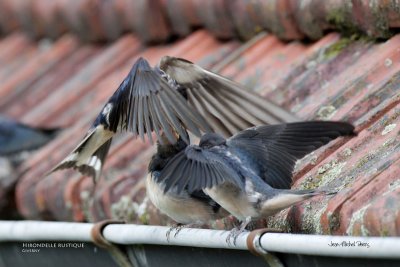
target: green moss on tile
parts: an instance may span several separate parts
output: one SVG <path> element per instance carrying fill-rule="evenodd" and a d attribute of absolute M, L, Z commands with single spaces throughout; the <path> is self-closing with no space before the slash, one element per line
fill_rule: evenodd
<path fill-rule="evenodd" d="M 314 189 L 319 187 L 321 181 L 310 176 L 308 176 L 304 178 L 299 187 L 299 189 Z"/>
<path fill-rule="evenodd" d="M 350 44 L 352 43 L 352 40 L 350 38 L 344 37 L 345 38 L 341 38 L 341 39 L 330 46 L 324 51 L 324 59 L 327 60 L 331 59 L 335 57 L 342 51 Z"/>
<path fill-rule="evenodd" d="M 314 234 L 323 234 L 324 232 L 320 221 L 323 214 L 327 208 L 329 198 L 327 195 L 326 197 L 320 201 L 316 202 L 311 200 L 311 202 L 304 207 L 304 213 L 302 219 L 303 232 L 305 233 Z"/>
<path fill-rule="evenodd" d="M 340 225 L 340 214 L 336 213 L 334 213 L 330 212 L 328 215 L 329 228 L 330 234 L 338 229 L 339 229 Z"/>
<path fill-rule="evenodd" d="M 374 39 L 370 37 L 365 35 L 361 35 L 360 33 L 353 33 L 349 35 L 343 35 L 345 36 L 325 49 L 323 56 L 324 59 L 327 60 L 331 59 L 335 57 L 348 47 L 350 45 L 353 43 L 357 42 L 364 43 L 370 43 L 374 41 Z"/>
<path fill-rule="evenodd" d="M 90 192 L 86 190 L 82 191 L 81 190 L 80 197 L 82 205 L 82 211 L 85 217 L 89 222 L 93 222 L 94 220 L 93 216 L 91 215 L 90 208 L 91 204 L 93 201 L 92 197 Z"/>
<path fill-rule="evenodd" d="M 111 210 L 112 218 L 129 222 L 133 222 L 136 217 L 136 213 L 135 211 L 137 208 L 137 203 L 135 203 L 127 196 L 121 196 L 121 197 L 118 202 L 112 204 L 111 206 Z"/>
<path fill-rule="evenodd" d="M 341 157 L 347 158 L 351 156 L 352 155 L 352 151 L 351 148 L 347 147 L 349 148 L 346 148 L 342 151 L 340 152 L 340 156 L 343 156 Z"/>
<path fill-rule="evenodd" d="M 344 8 L 339 8 L 335 9 L 330 9 L 328 15 L 327 13 L 327 18 L 328 22 L 337 26 L 344 25 L 348 27 L 352 26 L 350 22 L 349 24 L 348 21 L 346 18 L 346 9 Z"/>
<path fill-rule="evenodd" d="M 381 3 L 378 1 L 371 1 L 370 3 L 371 7 L 371 11 L 373 18 L 372 24 L 374 25 L 373 32 L 367 32 L 368 35 L 372 35 L 377 37 L 380 38 L 390 38 L 393 34 L 390 32 L 389 27 L 387 12 L 382 12 L 382 10 L 380 7 Z"/>
<path fill-rule="evenodd" d="M 140 223 L 144 225 L 148 225 L 149 224 L 150 216 L 147 212 L 143 212 L 145 213 L 141 214 L 138 219 L 139 219 Z"/>
<path fill-rule="evenodd" d="M 351 10 L 351 6 L 344 6 L 341 8 L 336 8 L 330 9 L 327 15 L 327 22 L 347 35 L 351 35 L 352 34 L 357 33 L 360 31 L 354 24 L 350 18 L 349 10 Z"/>
<path fill-rule="evenodd" d="M 336 159 L 335 159 L 319 168 L 317 178 L 322 182 L 319 184 L 325 185 L 329 183 L 331 181 L 336 178 L 340 175 L 343 168 L 346 164 L 346 162 L 340 162 Z"/>
<path fill-rule="evenodd" d="M 281 211 L 281 212 L 275 215 L 268 218 L 267 226 L 268 228 L 279 229 L 283 231 L 284 232 L 292 232 L 292 228 L 290 222 L 285 218 L 287 218 L 286 213 L 288 211 Z"/>
<path fill-rule="evenodd" d="M 366 155 L 362 157 L 361 157 L 355 165 L 355 168 L 359 169 L 363 167 L 377 156 L 373 153 L 370 153 Z"/>
<path fill-rule="evenodd" d="M 388 234 L 391 232 L 386 228 L 382 228 L 384 229 L 381 229 L 380 234 L 382 237 L 387 237 L 391 234 Z"/>
<path fill-rule="evenodd" d="M 337 111 L 337 109 L 332 105 L 326 105 L 328 106 L 323 106 L 317 111 L 316 118 L 318 120 L 328 120 L 332 118 L 335 114 Z"/>
<path fill-rule="evenodd" d="M 387 138 L 389 139 L 382 143 L 379 147 L 374 150 L 370 151 L 369 153 L 362 157 L 357 161 L 355 165 L 355 169 L 358 169 L 358 171 L 369 169 L 374 163 L 381 160 L 391 154 L 394 150 L 398 149 L 398 143 L 395 139 L 391 138 Z"/>

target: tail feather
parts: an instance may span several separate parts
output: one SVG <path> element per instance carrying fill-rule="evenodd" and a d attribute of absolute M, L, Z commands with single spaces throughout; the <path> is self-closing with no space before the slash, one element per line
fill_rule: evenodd
<path fill-rule="evenodd" d="M 287 190 L 286 192 L 293 194 L 305 196 L 303 197 L 307 198 L 312 197 L 318 195 L 332 195 L 337 193 L 337 191 L 332 190 L 314 189 L 307 189 L 303 190 Z"/>
<path fill-rule="evenodd" d="M 319 195 L 331 195 L 337 193 L 333 191 L 316 189 L 312 189 L 310 190 L 279 190 L 278 189 L 279 193 L 263 202 L 261 208 L 261 213 L 265 216 L 269 216 L 274 214 L 293 205 L 301 202 L 312 197 Z"/>
<path fill-rule="evenodd" d="M 80 166 L 77 170 L 83 173 L 92 177 L 94 181 L 94 183 L 98 182 L 100 177 L 103 166 L 113 139 L 110 139 L 105 143 L 91 156 L 86 164 Z"/>
<path fill-rule="evenodd" d="M 83 175 L 89 176 L 93 178 L 94 182 L 98 181 L 106 158 L 112 141 L 112 132 L 106 131 L 104 129 L 96 127 L 90 130 L 82 141 L 78 145 L 69 155 L 50 171 L 49 171 L 47 175 L 59 170 L 71 168 L 77 170 Z"/>

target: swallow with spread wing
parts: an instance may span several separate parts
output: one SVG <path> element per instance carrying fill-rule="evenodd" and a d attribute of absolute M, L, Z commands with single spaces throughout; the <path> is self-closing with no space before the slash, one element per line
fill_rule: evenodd
<path fill-rule="evenodd" d="M 163 184 L 158 181 L 159 176 L 165 167 L 172 158 L 184 150 L 188 145 L 183 139 L 179 137 L 176 143 L 172 144 L 157 142 L 157 151 L 153 156 L 148 167 L 148 174 L 146 180 L 147 195 L 155 206 L 162 212 L 178 223 L 178 227 L 172 227 L 167 233 L 167 238 L 169 239 L 170 232 L 176 228 L 176 235 L 182 227 L 205 224 L 215 220 L 220 219 L 230 214 L 201 190 L 180 190 L 172 189 L 165 193 Z"/>
<path fill-rule="evenodd" d="M 353 135 L 354 127 L 348 123 L 335 122 L 311 121 L 303 122 L 253 127 L 240 132 L 227 139 L 217 133 L 208 133 L 202 136 L 199 145 L 182 145 L 159 171 L 153 171 L 148 179 L 148 189 L 150 198 L 156 206 L 168 215 L 175 219 L 177 218 L 176 214 L 182 212 L 182 216 L 190 216 L 190 209 L 180 209 L 178 204 L 173 210 L 164 203 L 160 203 L 159 199 L 164 197 L 187 195 L 202 190 L 214 201 L 242 222 L 241 228 L 231 232 L 228 240 L 233 237 L 235 242 L 237 237 L 251 220 L 272 215 L 297 203 L 316 195 L 328 193 L 325 191 L 316 189 L 310 190 L 291 190 L 292 174 L 296 161 L 332 140 L 340 136 Z M 184 201 L 178 202 L 182 207 Z"/>
<path fill-rule="evenodd" d="M 105 105 L 84 138 L 74 150 L 61 162 L 48 173 L 61 169 L 73 168 L 98 180 L 113 137 L 117 132 L 128 131 L 144 140 L 146 135 L 152 143 L 152 132 L 154 132 L 159 140 L 161 135 L 165 135 L 168 142 L 172 144 L 178 139 L 176 133 L 188 142 L 185 132 L 187 130 L 200 137 L 202 132 L 217 132 L 225 136 L 229 136 L 241 130 L 255 125 L 297 121 L 295 116 L 260 96 L 245 89 L 241 85 L 221 76 L 206 70 L 184 59 L 164 56 L 155 68 L 151 68 L 145 59 L 139 58 L 119 87 Z"/>

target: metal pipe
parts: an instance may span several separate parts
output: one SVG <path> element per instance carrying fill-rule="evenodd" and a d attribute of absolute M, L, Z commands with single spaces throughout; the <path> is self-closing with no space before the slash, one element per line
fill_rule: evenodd
<path fill-rule="evenodd" d="M 276 252 L 296 254 L 327 256 L 346 257 L 373 258 L 385 258 L 400 259 L 400 237 L 366 237 L 344 236 L 333 236 L 315 235 L 293 234 L 267 233 L 261 236 L 260 241 L 261 247 L 265 250 L 271 252 Z"/>
<path fill-rule="evenodd" d="M 115 243 L 128 245 L 133 244 L 150 244 L 165 245 L 188 246 L 195 247 L 218 248 L 232 249 L 247 250 L 246 239 L 249 233 L 243 233 L 237 238 L 236 245 L 227 243 L 226 240 L 230 232 L 226 231 L 204 229 L 186 228 L 181 229 L 177 235 L 175 236 L 176 231 L 171 231 L 169 242 L 167 239 L 167 233 L 170 228 L 162 226 L 127 225 L 109 225 L 104 228 L 103 233 L 104 237 L 108 240 Z"/>
<path fill-rule="evenodd" d="M 379 258 L 387 258 L 400 259 L 400 237 L 370 237 L 334 236 L 271 233 L 267 232 L 261 235 L 257 235 L 252 242 L 259 245 L 261 251 L 276 252 L 296 254 L 348 257 Z M 223 231 L 203 229 L 184 228 L 175 236 L 175 230 L 171 231 L 169 242 L 166 237 L 169 227 L 157 226 L 111 224 L 105 226 L 102 233 L 105 239 L 116 244 L 126 245 L 143 244 L 169 245 L 214 248 L 248 250 L 246 242 L 250 233 L 243 233 L 239 236 L 235 245 L 226 243 L 229 231 Z M 91 230 L 95 224 L 87 223 L 49 222 L 25 221 L 0 221 L 0 241 L 74 241 L 91 242 Z"/>
<path fill-rule="evenodd" d="M 0 241 L 74 241 L 91 242 L 91 229 L 94 225 L 91 223 L 81 223 L 59 222 L 30 221 L 0 221 Z"/>

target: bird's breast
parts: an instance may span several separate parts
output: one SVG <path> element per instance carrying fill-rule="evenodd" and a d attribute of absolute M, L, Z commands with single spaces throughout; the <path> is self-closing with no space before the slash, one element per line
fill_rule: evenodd
<path fill-rule="evenodd" d="M 160 211 L 179 223 L 185 224 L 194 223 L 206 223 L 216 218 L 211 206 L 205 203 L 191 197 L 185 192 L 179 195 L 173 192 L 163 193 L 164 186 L 159 183 L 155 182 L 152 173 L 148 174 L 146 179 L 147 187 L 147 192 L 148 196 L 152 202 Z"/>

